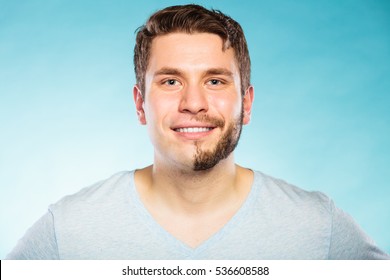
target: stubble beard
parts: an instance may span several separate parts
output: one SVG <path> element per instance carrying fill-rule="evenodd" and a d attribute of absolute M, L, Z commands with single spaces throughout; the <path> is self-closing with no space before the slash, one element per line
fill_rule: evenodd
<path fill-rule="evenodd" d="M 241 115 L 230 123 L 228 128 L 226 131 L 212 150 L 205 150 L 201 148 L 201 144 L 195 141 L 196 151 L 194 156 L 194 160 L 193 169 L 195 171 L 203 171 L 208 170 L 212 168 L 217 165 L 220 161 L 227 158 L 235 149 L 238 143 L 241 134 L 243 122 L 243 110 L 241 110 Z"/>

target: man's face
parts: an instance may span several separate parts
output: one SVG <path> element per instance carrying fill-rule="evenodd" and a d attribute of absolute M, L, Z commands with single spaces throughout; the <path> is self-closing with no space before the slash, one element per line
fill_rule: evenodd
<path fill-rule="evenodd" d="M 217 35 L 206 33 L 187 34 L 183 33 L 171 33 L 154 39 L 152 43 L 150 59 L 145 77 L 145 100 L 143 100 L 137 87 L 133 90 L 140 122 L 148 125 L 148 131 L 155 149 L 155 161 L 172 165 L 180 169 L 205 170 L 214 167 L 219 161 L 228 157 L 235 148 L 239 138 L 242 125 L 249 122 L 250 110 L 253 98 L 253 88 L 248 89 L 247 93 L 243 99 L 240 92 L 240 77 L 233 49 L 223 50 L 222 39 Z"/>

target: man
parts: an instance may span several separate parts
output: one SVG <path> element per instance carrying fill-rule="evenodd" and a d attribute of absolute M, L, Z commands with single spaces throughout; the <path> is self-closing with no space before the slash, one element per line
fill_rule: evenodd
<path fill-rule="evenodd" d="M 233 152 L 238 142 L 243 125 L 249 124 L 254 96 L 254 90 L 250 83 L 250 60 L 245 38 L 241 26 L 227 15 L 195 5 L 169 7 L 152 15 L 144 26 L 138 30 L 134 58 L 137 83 L 133 91 L 139 122 L 147 127 L 154 149 L 154 165 L 130 172 L 122 172 L 51 205 L 48 213 L 33 226 L 7 258 L 52 259 L 383 259 L 388 258 L 359 228 L 350 217 L 334 206 L 331 200 L 321 193 L 307 192 L 261 173 L 236 165 Z"/>

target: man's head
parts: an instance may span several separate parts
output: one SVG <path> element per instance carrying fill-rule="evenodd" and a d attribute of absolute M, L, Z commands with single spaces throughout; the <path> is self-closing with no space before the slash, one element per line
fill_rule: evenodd
<path fill-rule="evenodd" d="M 241 92 L 243 95 L 250 84 L 250 59 L 246 40 L 241 26 L 233 19 L 219 11 L 212 10 L 208 10 L 201 6 L 197 5 L 184 5 L 182 6 L 176 6 L 168 7 L 153 14 L 143 26 L 139 28 L 136 39 L 136 44 L 134 50 L 134 64 L 137 83 L 143 95 L 145 91 L 145 75 L 148 65 L 150 56 L 152 41 L 158 36 L 179 32 L 191 34 L 198 33 L 209 33 L 218 35 L 223 41 L 223 49 L 232 48 L 239 68 L 241 84 Z"/>
<path fill-rule="evenodd" d="M 249 56 L 244 35 L 238 23 L 219 12 L 211 11 L 195 5 L 170 7 L 155 13 L 138 32 L 134 58 L 137 80 L 137 84 L 134 88 L 134 98 L 140 123 L 148 126 L 149 134 L 155 150 L 155 165 L 165 165 L 176 170 L 190 170 L 195 171 L 211 169 L 223 160 L 229 157 L 229 162 L 234 162 L 230 156 L 237 145 L 243 124 L 248 124 L 250 117 L 250 112 L 253 99 L 253 88 L 249 85 L 250 67 Z"/>

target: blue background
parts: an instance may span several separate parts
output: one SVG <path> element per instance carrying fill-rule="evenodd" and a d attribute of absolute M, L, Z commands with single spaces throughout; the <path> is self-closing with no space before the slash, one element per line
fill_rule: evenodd
<path fill-rule="evenodd" d="M 267 1 L 194 1 L 209 7 L 220 9 L 241 23 L 246 33 L 253 65 L 252 79 L 256 95 L 251 124 L 245 127 L 236 155 L 238 163 L 283 179 L 308 190 L 319 190 L 331 196 L 337 205 L 350 213 L 369 235 L 386 251 L 390 253 L 390 191 L 388 178 L 390 162 L 390 6 L 388 1 L 371 0 Z M 153 152 L 145 127 L 138 125 L 132 98 L 134 79 L 132 60 L 135 31 L 151 13 L 163 7 L 188 1 L 92 1 L 0 1 L 0 177 L 1 181 L 0 210 L 0 258 L 4 258 L 28 228 L 44 213 L 50 203 L 121 170 L 129 170 L 152 163 Z"/>

